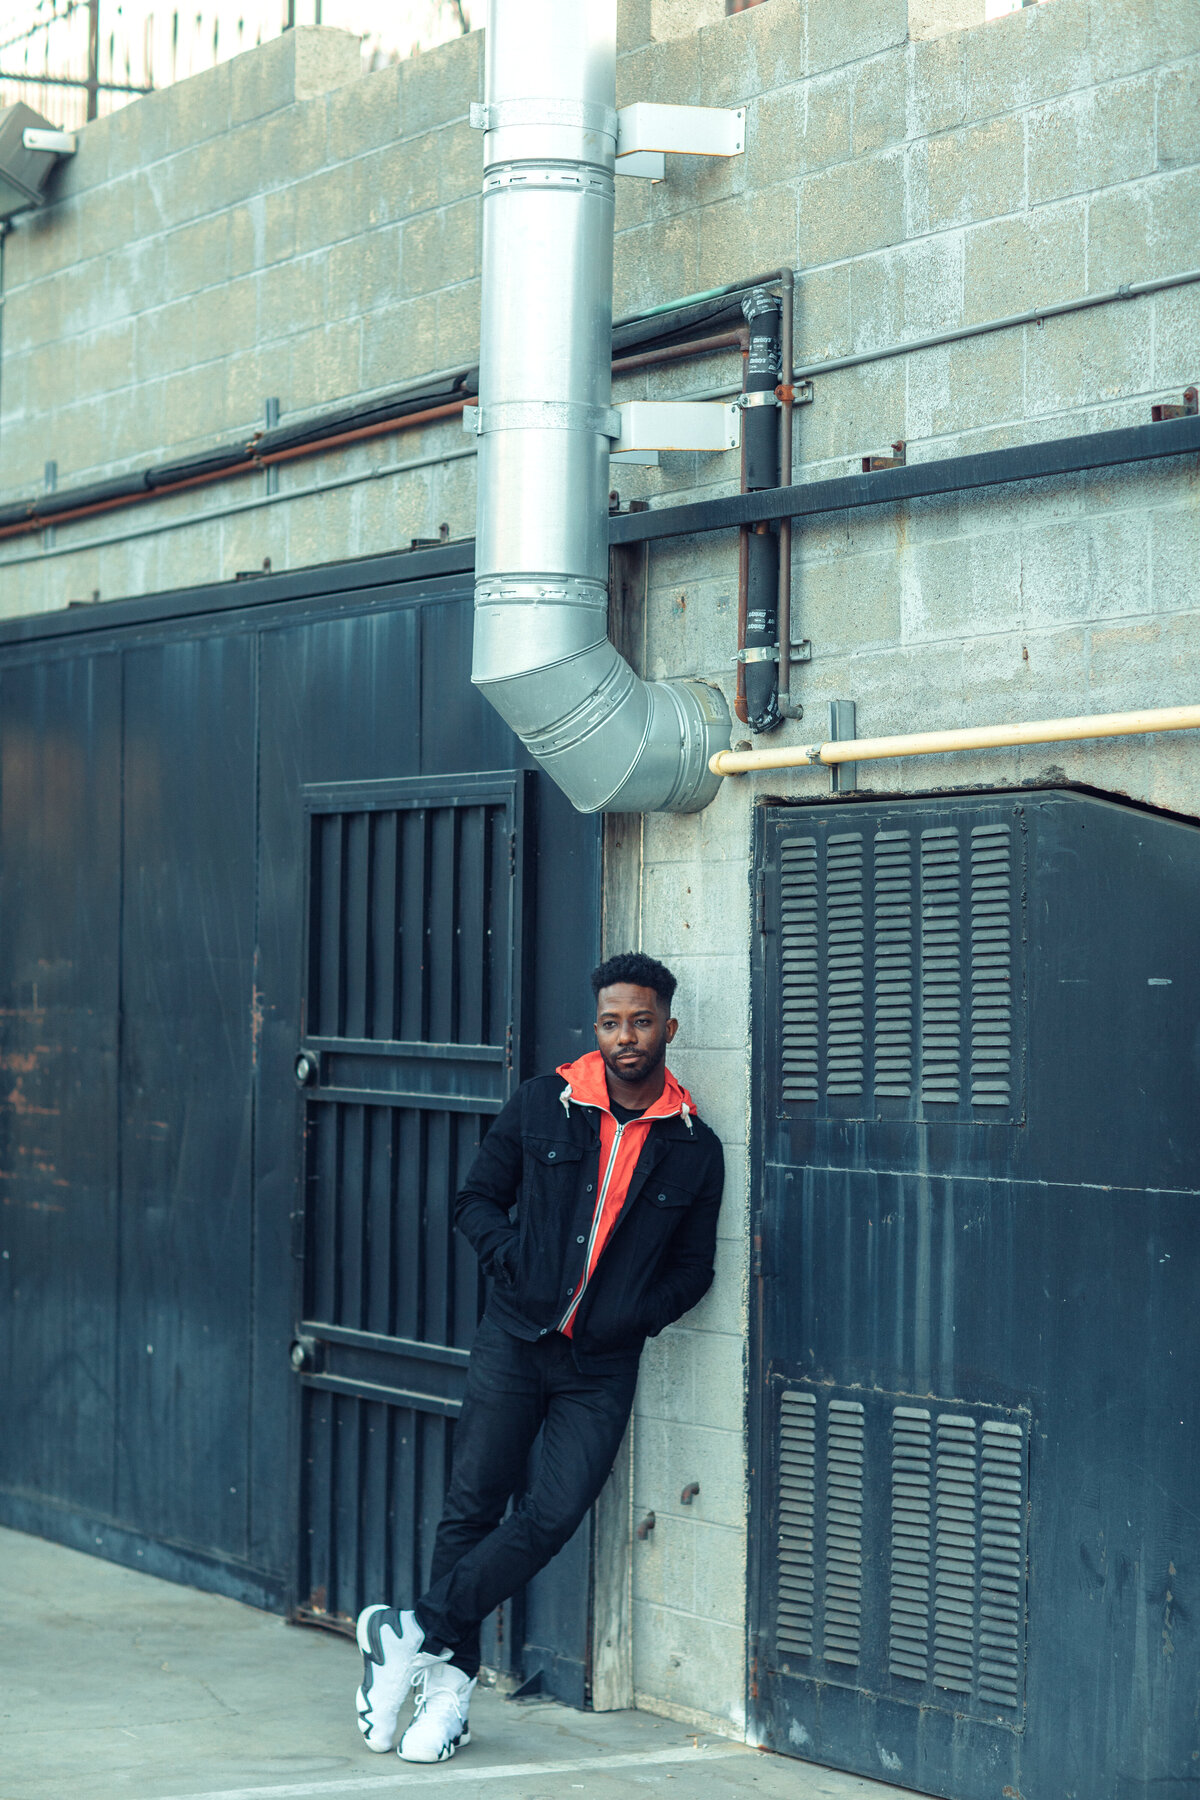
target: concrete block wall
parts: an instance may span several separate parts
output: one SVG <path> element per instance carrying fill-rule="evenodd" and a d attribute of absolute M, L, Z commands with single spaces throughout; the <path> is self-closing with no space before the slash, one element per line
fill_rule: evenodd
<path fill-rule="evenodd" d="M 480 144 L 465 115 L 481 90 L 480 33 L 364 76 L 356 36 L 303 27 L 85 127 L 77 155 L 56 173 L 53 205 L 20 217 L 3 245 L 3 325 L 0 334 L 0 501 L 41 491 L 45 462 L 56 461 L 60 487 L 250 437 L 263 426 L 265 399 L 278 398 L 284 419 L 352 402 L 477 355 Z M 321 467 L 304 459 L 278 471 L 283 501 L 264 507 L 265 481 L 255 475 L 59 531 L 46 549 L 37 538 L 0 545 L 0 608 L 11 613 L 227 578 L 245 568 L 292 567 L 403 545 L 453 519 L 457 536 L 471 529 L 474 491 L 462 494 L 461 460 L 420 465 L 436 445 L 462 451 L 463 432 L 454 423 L 351 450 Z M 289 500 L 329 477 L 353 479 L 330 495 Z M 418 468 L 378 480 L 377 471 L 414 461 Z"/>
<path fill-rule="evenodd" d="M 911 33 L 903 6 L 769 3 L 690 34 L 655 32 L 655 8 L 639 10 L 644 41 L 622 61 L 620 98 L 747 105 L 748 155 L 735 163 L 672 165 L 664 186 L 618 188 L 617 308 L 630 309 L 787 261 L 798 267 L 797 364 L 813 363 L 1192 268 L 1200 262 L 1189 222 L 1200 196 L 1200 16 L 1192 8 L 1132 9 L 1103 0 L 1058 0 L 970 30 Z M 1192 574 L 1200 541 L 1200 473 L 1187 461 L 828 517 L 796 530 L 794 636 L 812 639 L 815 659 L 795 677 L 808 716 L 770 741 L 808 741 L 826 734 L 830 699 L 854 698 L 861 732 L 870 734 L 1194 701 L 1200 618 Z M 636 1406 L 635 1515 L 656 1511 L 656 1531 L 634 1550 L 635 1682 L 642 1704 L 738 1729 L 744 1697 L 728 1676 L 746 1633 L 745 1536 L 737 1513 L 744 1438 L 737 1408 L 747 1288 L 745 1150 L 749 1097 L 748 945 L 751 805 L 760 794 L 816 797 L 829 790 L 827 772 L 800 771 L 726 783 L 715 805 L 696 818 L 646 820 L 642 941 L 681 973 L 681 1034 L 672 1060 L 726 1140 L 730 1166 L 716 1288 L 701 1308 L 650 1346 Z M 862 455 L 906 438 L 911 461 L 1149 420 L 1149 406 L 1199 379 L 1200 285 L 819 377 L 813 405 L 796 414 L 798 480 L 856 472 Z M 1200 747 L 1195 734 L 861 767 L 860 782 L 885 793 L 1012 783 L 1053 773 L 1200 815 Z M 650 566 L 646 674 L 704 673 L 732 696 L 737 550 L 731 535 L 656 545 Z M 733 457 L 674 459 L 657 472 L 622 469 L 613 482 L 625 496 L 733 491 Z M 620 393 L 686 391 L 737 378 L 735 360 L 716 358 L 624 382 Z M 715 1475 L 692 1509 L 678 1505 L 685 1465 L 706 1454 Z"/>
<path fill-rule="evenodd" d="M 748 154 L 725 164 L 674 158 L 664 185 L 618 183 L 617 312 L 650 306 L 786 262 L 798 268 L 797 363 L 816 363 L 1194 267 L 1200 179 L 1200 11 L 1191 0 L 1058 0 L 959 30 L 958 0 L 773 0 L 727 19 L 713 0 L 620 0 L 619 98 L 747 106 Z M 52 456 L 65 484 L 255 429 L 271 393 L 287 415 L 344 402 L 476 355 L 479 146 L 464 121 L 480 82 L 479 37 L 461 39 L 398 69 L 358 78 L 338 34 L 301 32 L 89 128 L 55 205 L 7 239 L 0 390 L 0 492 L 34 492 Z M 1200 626 L 1194 583 L 1200 535 L 1195 459 L 826 518 L 797 530 L 794 629 L 815 651 L 795 683 L 808 715 L 780 740 L 820 737 L 832 698 L 854 698 L 864 733 L 1193 701 Z M 744 1442 L 751 807 L 758 794 L 821 795 L 825 773 L 730 781 L 703 815 L 645 820 L 641 942 L 679 972 L 681 1033 L 672 1062 L 725 1142 L 729 1167 L 716 1285 L 702 1306 L 648 1347 L 634 1425 L 634 1506 L 660 1522 L 633 1550 L 634 1683 L 642 1704 L 736 1732 L 743 1728 L 747 1526 Z M 913 460 L 1149 420 L 1149 406 L 1199 378 L 1200 284 L 822 376 L 795 424 L 798 479 L 846 473 L 899 437 Z M 277 502 L 247 478 L 121 515 L 122 542 L 77 549 L 116 533 L 115 519 L 60 528 L 54 543 L 0 544 L 0 611 L 31 610 L 214 579 L 272 560 L 277 569 L 403 546 L 414 535 L 471 531 L 474 470 L 456 425 L 439 427 L 282 470 Z M 861 780 L 882 793 L 1017 782 L 1051 772 L 1193 815 L 1200 815 L 1200 746 L 1186 735 L 862 767 Z M 737 543 L 727 534 L 656 545 L 649 564 L 645 673 L 703 675 L 732 693 Z M 681 457 L 613 474 L 624 498 L 733 491 L 737 456 Z M 682 394 L 738 379 L 736 358 L 716 357 L 621 379 L 616 396 Z M 702 1494 L 686 1509 L 678 1495 L 694 1479 Z"/>

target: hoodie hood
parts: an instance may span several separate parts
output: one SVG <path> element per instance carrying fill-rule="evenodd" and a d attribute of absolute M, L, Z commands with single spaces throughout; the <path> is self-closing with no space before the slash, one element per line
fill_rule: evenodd
<path fill-rule="evenodd" d="M 603 1059 L 600 1051 L 594 1050 L 572 1062 L 557 1066 L 556 1073 L 567 1083 L 559 1100 L 568 1112 L 572 1102 L 596 1107 L 609 1112 L 610 1102 Z M 681 1116 L 690 1131 L 692 1117 L 697 1112 L 689 1092 L 680 1084 L 668 1068 L 665 1072 L 664 1091 L 642 1116 L 647 1120 Z"/>

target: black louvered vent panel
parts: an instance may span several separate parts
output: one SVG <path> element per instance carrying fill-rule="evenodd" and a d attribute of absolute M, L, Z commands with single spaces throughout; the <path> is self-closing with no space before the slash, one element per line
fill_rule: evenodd
<path fill-rule="evenodd" d="M 780 1435 L 778 1590 L 776 1621 L 776 1643 L 782 1655 L 812 1655 L 815 1590 L 815 1563 L 814 1554 L 816 1415 L 816 1397 L 807 1393 L 786 1392 L 782 1397 Z"/>
<path fill-rule="evenodd" d="M 978 1520 L 976 1423 L 972 1418 L 960 1415 L 941 1415 L 937 1418 L 935 1492 L 934 1686 L 969 1696 L 973 1693 L 976 1632 L 977 1544 Z"/>
<path fill-rule="evenodd" d="M 894 823 L 901 808 L 888 807 L 878 827 L 837 831 L 835 817 L 803 836 L 781 838 L 778 895 L 781 1104 L 830 1120 L 929 1118 L 940 1122 L 1017 1123 L 1022 1115 L 1024 992 L 1020 893 L 1024 874 L 1024 839 L 1012 806 L 990 808 L 984 824 L 961 802 L 940 812 L 923 809 L 911 826 Z"/>
<path fill-rule="evenodd" d="M 782 1030 L 782 1096 L 785 1101 L 816 1101 L 819 1096 L 820 1062 L 819 1028 L 820 1014 L 818 981 L 819 961 L 818 926 L 817 848 L 815 838 L 786 842 L 781 846 L 780 915 Z"/>
<path fill-rule="evenodd" d="M 1024 1504 L 1024 1440 L 1020 1425 L 986 1421 L 982 1425 L 979 1668 L 978 1691 L 981 1699 L 1001 1706 L 1016 1707 L 1020 1697 L 1024 1568 L 1023 1524 Z"/>
<path fill-rule="evenodd" d="M 952 827 L 924 830 L 921 839 L 921 1095 L 926 1102 L 953 1104 L 959 1101 L 962 1003 L 960 893 L 960 850 L 958 830 Z"/>
<path fill-rule="evenodd" d="M 1002 824 L 977 827 L 971 831 L 971 1099 L 973 1106 L 1010 1106 L 1011 1100 L 1012 1018 L 1012 883 L 1010 826 Z"/>
<path fill-rule="evenodd" d="M 878 833 L 874 841 L 874 911 L 875 935 L 874 1028 L 874 1094 L 907 1100 L 912 1094 L 914 1026 L 914 920 L 912 850 L 909 832 L 891 830 Z"/>
<path fill-rule="evenodd" d="M 929 1708 L 1020 1726 L 1024 1704 L 1026 1539 L 1028 1430 L 1019 1413 L 972 1404 L 928 1402 L 864 1389 L 835 1390 L 800 1379 L 789 1382 L 780 1397 L 777 1562 L 770 1576 L 776 1656 L 794 1672 L 869 1692 L 887 1693 Z"/>
<path fill-rule="evenodd" d="M 859 1662 L 863 1579 L 864 1408 L 858 1402 L 830 1401 L 828 1411 L 824 1625 L 822 1651 L 825 1662 L 853 1665 Z"/>
<path fill-rule="evenodd" d="M 889 1623 L 889 1672 L 924 1684 L 928 1673 L 930 1622 L 930 1542 L 932 1487 L 932 1429 L 928 1410 L 898 1406 L 893 1414 L 892 1457 L 891 1585 Z"/>
<path fill-rule="evenodd" d="M 864 971 L 865 953 L 862 836 L 858 833 L 829 836 L 826 855 L 826 904 L 827 1038 L 826 1087 L 830 1096 L 858 1096 L 864 1092 Z"/>

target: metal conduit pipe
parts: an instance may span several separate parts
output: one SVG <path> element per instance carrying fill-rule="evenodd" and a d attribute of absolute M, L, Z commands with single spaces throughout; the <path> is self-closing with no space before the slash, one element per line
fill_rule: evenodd
<path fill-rule="evenodd" d="M 820 764 L 829 765 L 921 755 L 1157 733 L 1200 728 L 1200 706 L 1180 707 L 1054 719 L 861 739 L 850 739 L 797 746 L 745 751 L 724 751 L 714 754 L 709 765 L 715 775 L 728 776 Z"/>
<path fill-rule="evenodd" d="M 615 146 L 615 0 L 489 0 L 484 104 L 472 116 L 484 128 L 483 251 L 474 659 L 471 679 L 580 811 L 693 811 L 710 803 L 720 786 L 708 760 L 728 740 L 729 714 L 721 693 L 699 681 L 644 682 L 607 638 L 609 450 L 617 426 L 611 403 L 612 257 Z"/>

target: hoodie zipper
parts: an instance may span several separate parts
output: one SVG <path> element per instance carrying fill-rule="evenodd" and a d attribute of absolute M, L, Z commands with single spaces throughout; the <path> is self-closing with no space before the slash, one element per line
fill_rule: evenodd
<path fill-rule="evenodd" d="M 616 1165 L 619 1147 L 626 1124 L 614 1119 L 615 1133 L 609 1160 L 597 1199 L 585 1254 L 584 1275 L 578 1291 L 555 1329 L 562 1333 L 576 1313 L 590 1281 L 592 1254 L 607 1195 Z"/>

